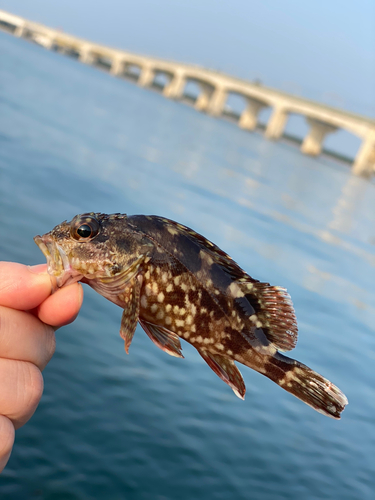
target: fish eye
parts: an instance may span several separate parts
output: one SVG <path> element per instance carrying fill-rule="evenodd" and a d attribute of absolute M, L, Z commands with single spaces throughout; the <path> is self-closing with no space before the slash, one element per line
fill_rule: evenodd
<path fill-rule="evenodd" d="M 91 239 L 97 235 L 99 231 L 100 227 L 99 223 L 95 218 L 91 217 L 87 217 L 76 221 L 76 223 L 72 225 L 71 230 L 71 236 L 78 241 L 82 241 L 86 240 Z"/>
<path fill-rule="evenodd" d="M 84 238 L 88 238 L 90 237 L 92 233 L 92 229 L 91 228 L 88 224 L 83 224 L 85 225 L 81 225 L 77 230 L 77 234 L 81 237 Z"/>

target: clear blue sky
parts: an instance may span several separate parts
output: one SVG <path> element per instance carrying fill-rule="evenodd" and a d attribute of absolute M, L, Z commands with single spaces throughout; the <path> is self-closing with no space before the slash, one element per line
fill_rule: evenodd
<path fill-rule="evenodd" d="M 375 0 L 316 0 L 312 1 L 296 0 L 226 0 L 137 0 L 130 2 L 123 0 L 63 0 L 0 0 L 0 8 L 25 17 L 97 42 L 137 52 L 214 68 L 247 79 L 260 78 L 264 84 L 375 117 Z"/>

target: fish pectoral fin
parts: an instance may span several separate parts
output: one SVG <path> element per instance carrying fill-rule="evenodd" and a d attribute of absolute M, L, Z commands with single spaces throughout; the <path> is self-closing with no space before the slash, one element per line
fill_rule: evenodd
<path fill-rule="evenodd" d="M 163 327 L 158 326 L 148 322 L 140 319 L 139 321 L 142 327 L 153 342 L 162 350 L 166 352 L 172 356 L 177 357 L 184 358 L 181 351 L 182 351 L 180 340 L 177 334 Z"/>
<path fill-rule="evenodd" d="M 124 297 L 124 301 L 127 305 L 123 312 L 121 321 L 120 336 L 124 339 L 126 352 L 128 355 L 130 345 L 134 336 L 139 316 L 140 302 L 140 296 L 141 282 L 136 278 L 134 278 L 123 292 Z"/>
<path fill-rule="evenodd" d="M 212 353 L 206 350 L 201 349 L 197 349 L 199 353 L 210 367 L 223 381 L 231 387 L 234 392 L 239 398 L 244 399 L 246 388 L 241 374 L 234 362 L 230 359 L 222 355 Z"/>
<path fill-rule="evenodd" d="M 278 349 L 284 351 L 288 351 L 294 348 L 297 342 L 298 334 L 297 322 L 292 302 L 290 297 L 285 288 L 276 286 L 272 286 L 267 283 L 258 282 L 252 283 L 241 282 L 240 286 L 249 302 L 256 305 L 256 313 L 249 318 L 254 320 L 254 325 L 262 329 L 268 340 Z"/>

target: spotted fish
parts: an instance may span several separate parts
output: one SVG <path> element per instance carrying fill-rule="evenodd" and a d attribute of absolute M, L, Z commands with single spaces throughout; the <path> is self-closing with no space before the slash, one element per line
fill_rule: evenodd
<path fill-rule="evenodd" d="M 188 227 L 168 219 L 156 216 L 86 213 L 57 225 L 50 233 L 33 238 L 47 258 L 49 273 L 55 277 L 58 288 L 77 281 L 88 284 L 99 293 L 123 309 L 120 332 L 128 352 L 138 321 L 155 345 L 172 356 L 182 357 L 180 338 L 193 345 L 212 370 L 242 399 L 245 394 L 245 384 L 235 362 L 243 364 L 266 376 L 284 389 L 323 414 L 338 419 L 348 401 L 344 394 L 332 383 L 303 364 L 280 353 L 294 348 L 297 340 L 297 323 L 291 300 L 285 289 L 257 281 L 244 272 L 229 256 L 214 244 Z"/>

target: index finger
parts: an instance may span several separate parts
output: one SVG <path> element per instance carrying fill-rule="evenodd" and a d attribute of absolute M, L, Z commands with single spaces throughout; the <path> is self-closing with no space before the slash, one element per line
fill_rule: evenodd
<path fill-rule="evenodd" d="M 0 305 L 20 310 L 28 310 L 36 308 L 40 304 L 50 295 L 52 290 L 50 277 L 47 273 L 47 265 L 42 265 L 34 269 L 24 265 L 12 262 L 0 262 Z"/>

